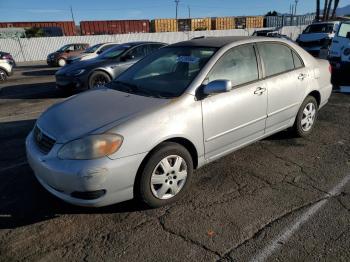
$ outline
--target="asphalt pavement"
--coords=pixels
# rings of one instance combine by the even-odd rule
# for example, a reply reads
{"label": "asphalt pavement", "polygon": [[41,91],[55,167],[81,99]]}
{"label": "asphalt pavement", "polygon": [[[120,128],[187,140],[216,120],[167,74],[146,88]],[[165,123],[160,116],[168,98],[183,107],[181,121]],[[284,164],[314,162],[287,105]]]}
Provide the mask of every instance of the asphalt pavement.
{"label": "asphalt pavement", "polygon": [[51,105],[64,99],[68,96],[56,90],[53,75],[57,68],[50,68],[42,63],[21,65],[17,68],[15,74],[7,83],[0,85],[0,261],[203,261],[350,261],[350,94],[333,93],[329,103],[320,111],[317,124],[312,135],[306,138],[295,138],[290,132],[284,131],[233,153],[196,171],[190,191],[182,200],[170,206],[152,210],[148,209],[134,201],[130,201],[103,208],[85,208],[73,206],[65,203],[46,192],[35,179],[26,161],[24,139],[33,127],[36,118]]}

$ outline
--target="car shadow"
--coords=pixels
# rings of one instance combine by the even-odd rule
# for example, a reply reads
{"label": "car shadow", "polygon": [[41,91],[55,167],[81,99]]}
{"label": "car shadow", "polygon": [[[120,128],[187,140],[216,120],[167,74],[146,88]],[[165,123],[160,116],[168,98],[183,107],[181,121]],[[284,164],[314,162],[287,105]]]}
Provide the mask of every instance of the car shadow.
{"label": "car shadow", "polygon": [[56,88],[55,82],[43,82],[45,83],[25,84],[18,84],[5,86],[0,88],[0,99],[35,99],[56,98],[64,98],[77,93],[73,91],[71,92],[65,92]]}
{"label": "car shadow", "polygon": [[56,73],[58,69],[50,69],[46,70],[40,70],[30,71],[26,71],[22,72],[22,75],[27,76],[52,76]]}
{"label": "car shadow", "polygon": [[[9,229],[40,222],[69,214],[93,214],[133,212],[148,209],[135,201],[129,201],[105,207],[97,208],[90,208],[75,206],[66,203],[55,197],[49,193],[39,184],[25,159],[25,151],[24,144],[25,138],[35,124],[35,119],[27,120],[7,122],[0,123],[0,143],[5,145],[5,150],[1,150],[0,155],[0,229]],[[6,150],[6,144],[11,145],[12,150]]]}

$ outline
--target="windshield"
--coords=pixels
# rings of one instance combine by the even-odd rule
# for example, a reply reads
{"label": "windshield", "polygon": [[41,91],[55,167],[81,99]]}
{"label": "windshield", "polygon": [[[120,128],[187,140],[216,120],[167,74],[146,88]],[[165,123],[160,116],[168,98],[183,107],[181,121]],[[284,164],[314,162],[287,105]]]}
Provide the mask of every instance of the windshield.
{"label": "windshield", "polygon": [[127,45],[119,45],[117,46],[107,50],[100,55],[101,58],[116,58],[118,57],[128,49],[131,47]]}
{"label": "windshield", "polygon": [[102,45],[104,44],[97,44],[95,45],[94,45],[86,49],[83,53],[93,53]]}
{"label": "windshield", "polygon": [[350,32],[350,23],[342,23],[339,29],[338,34],[339,37],[343,37],[346,38],[348,33]]}
{"label": "windshield", "polygon": [[327,24],[314,24],[309,26],[305,29],[304,33],[308,34],[309,33],[332,33],[334,25],[331,23]]}
{"label": "windshield", "polygon": [[217,48],[205,47],[189,47],[167,47],[160,49],[151,55],[146,57],[128,70],[107,86],[110,88],[131,93],[137,93],[148,96],[168,98],[177,97],[181,95],[187,88],[192,81],[215,52],[216,52]]}
{"label": "windshield", "polygon": [[73,46],[71,45],[66,45],[62,46],[59,50],[58,48],[58,51],[66,51],[67,49],[71,49],[69,48]]}

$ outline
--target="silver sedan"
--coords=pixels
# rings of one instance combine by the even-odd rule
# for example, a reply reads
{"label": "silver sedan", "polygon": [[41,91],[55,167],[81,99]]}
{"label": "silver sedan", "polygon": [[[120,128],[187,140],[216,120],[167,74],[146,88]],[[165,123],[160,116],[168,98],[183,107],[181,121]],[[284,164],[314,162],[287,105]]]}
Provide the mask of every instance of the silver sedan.
{"label": "silver sedan", "polygon": [[280,39],[245,37],[211,37],[195,39],[170,45],[157,51],[138,62],[105,87],[74,96],[50,108],[39,117],[33,130],[26,139],[27,158],[38,180],[52,194],[72,204],[97,207],[137,198],[152,207],[158,207],[176,201],[188,190],[194,170],[240,148],[290,127],[297,136],[308,136],[313,130],[319,109],[326,105],[331,93],[329,62],[315,59],[292,42]]}

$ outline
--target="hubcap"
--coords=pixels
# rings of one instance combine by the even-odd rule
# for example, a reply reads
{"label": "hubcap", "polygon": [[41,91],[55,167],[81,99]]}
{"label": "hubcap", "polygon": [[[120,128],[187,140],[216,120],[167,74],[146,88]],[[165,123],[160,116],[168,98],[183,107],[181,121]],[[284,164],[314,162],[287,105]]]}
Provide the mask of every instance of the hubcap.
{"label": "hubcap", "polygon": [[4,73],[1,69],[0,71],[0,81],[2,81],[6,80],[6,78],[5,71]]}
{"label": "hubcap", "polygon": [[169,199],[173,197],[178,194],[186,183],[187,175],[187,165],[185,161],[182,157],[175,155],[170,155],[161,160],[156,166],[152,174],[150,184],[151,182],[151,190],[154,196],[159,199]]}
{"label": "hubcap", "polygon": [[108,82],[106,78],[105,77],[101,75],[97,75],[94,79],[93,84],[93,88],[99,87],[104,85]]}
{"label": "hubcap", "polygon": [[305,107],[303,111],[303,115],[302,117],[301,124],[302,130],[307,132],[308,131],[311,129],[314,123],[316,115],[316,108],[314,104],[312,103],[308,103]]}
{"label": "hubcap", "polygon": [[63,59],[60,59],[58,63],[59,63],[59,66],[63,67],[66,63],[67,62]]}

